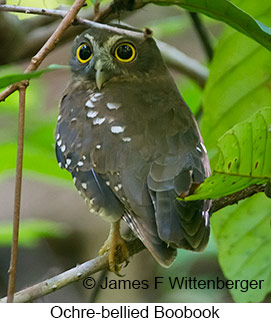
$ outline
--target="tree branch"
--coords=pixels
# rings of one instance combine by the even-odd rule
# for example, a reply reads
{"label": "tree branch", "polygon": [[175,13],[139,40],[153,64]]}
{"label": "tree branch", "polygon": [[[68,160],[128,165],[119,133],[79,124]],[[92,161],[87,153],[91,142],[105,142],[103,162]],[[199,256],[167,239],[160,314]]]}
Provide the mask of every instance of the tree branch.
{"label": "tree branch", "polygon": [[[107,254],[97,257],[73,268],[60,274],[15,293],[14,298],[14,302],[29,302],[55,291],[74,282],[78,281],[100,271],[108,268],[108,261]],[[251,196],[259,192],[264,192],[265,186],[263,185],[252,185],[252,186],[244,190],[222,198],[214,200],[213,205],[213,213],[227,206],[237,203],[241,200]],[[130,256],[132,256],[146,248],[139,239],[135,238],[127,243]],[[7,298],[5,297],[0,300],[0,302],[6,302]]]}
{"label": "tree branch", "polygon": [[[88,261],[60,274],[53,277],[16,293],[14,298],[14,302],[29,302],[34,300],[38,298],[53,292],[67,285],[85,278],[95,273],[104,269],[108,268],[108,258],[106,253],[104,255]],[[141,241],[137,239],[133,239],[126,244],[129,250],[129,254],[132,256],[145,248]],[[2,302],[6,302],[7,297],[0,299],[0,303]]]}
{"label": "tree branch", "polygon": [[[208,78],[209,73],[208,69],[197,61],[189,57],[174,47],[160,41],[156,41],[166,64],[170,67],[193,79],[203,88]],[[96,22],[91,21],[80,17],[75,18],[73,24],[78,25],[103,29],[120,32],[129,35],[135,35],[142,37],[143,33],[129,31],[103,24],[97,22],[106,19],[111,11],[113,10],[112,7],[108,6],[95,18]],[[29,35],[29,37],[24,41],[28,44],[26,52],[21,55],[25,58],[42,46],[44,42],[52,33],[55,27],[49,25],[40,33],[35,32]],[[29,14],[36,14],[60,17],[65,17],[66,12],[62,10],[54,10],[26,7],[8,6],[0,5],[0,10],[19,12],[25,12]],[[0,93],[0,101],[5,99],[9,92],[6,94],[4,90],[2,96]],[[74,37],[74,31],[65,36],[70,39]]]}

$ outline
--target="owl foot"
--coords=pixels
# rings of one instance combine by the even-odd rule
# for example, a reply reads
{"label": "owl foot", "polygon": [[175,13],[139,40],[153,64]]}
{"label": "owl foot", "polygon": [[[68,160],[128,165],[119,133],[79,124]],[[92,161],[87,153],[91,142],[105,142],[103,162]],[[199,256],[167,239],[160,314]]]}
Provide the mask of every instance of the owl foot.
{"label": "owl foot", "polygon": [[122,268],[121,264],[124,262],[126,267],[128,263],[129,253],[125,240],[121,237],[120,232],[120,221],[118,221],[111,224],[110,232],[108,237],[101,249],[99,250],[99,254],[102,255],[107,252],[108,256],[109,270],[115,273],[120,276],[119,272]]}

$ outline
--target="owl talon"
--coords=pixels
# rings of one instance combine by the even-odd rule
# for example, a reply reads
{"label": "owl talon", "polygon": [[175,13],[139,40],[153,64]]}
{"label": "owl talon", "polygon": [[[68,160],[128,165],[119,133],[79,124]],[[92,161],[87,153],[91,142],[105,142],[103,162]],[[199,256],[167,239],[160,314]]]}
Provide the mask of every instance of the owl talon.
{"label": "owl talon", "polygon": [[[121,236],[119,231],[120,221],[119,221],[112,223],[111,227],[108,239],[107,239],[102,247],[99,252],[100,256],[107,252],[108,256],[109,270],[121,277],[119,273],[122,268],[127,266],[129,262],[128,260],[129,256],[129,252],[125,241]],[[121,265],[124,261],[125,265]]]}

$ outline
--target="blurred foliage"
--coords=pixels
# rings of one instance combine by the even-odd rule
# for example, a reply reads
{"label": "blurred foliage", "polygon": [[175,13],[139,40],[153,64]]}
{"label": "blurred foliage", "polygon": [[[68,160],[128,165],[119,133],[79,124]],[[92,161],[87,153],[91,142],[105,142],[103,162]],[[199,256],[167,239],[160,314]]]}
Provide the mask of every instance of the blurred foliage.
{"label": "blurred foliage", "polygon": [[236,125],[228,131],[218,140],[217,145],[219,149],[219,156],[218,161],[211,175],[200,187],[196,189],[194,193],[186,198],[186,200],[193,200],[214,199],[229,195],[242,190],[254,184],[267,184],[271,179],[271,152],[271,136],[271,108],[266,108],[260,110],[249,119]]}
{"label": "blurred foliage", "polygon": [[[20,222],[20,230],[19,245],[20,247],[33,248],[37,247],[40,240],[46,238],[66,238],[69,232],[63,225],[63,223],[58,223],[50,221],[34,220],[25,220]],[[9,246],[12,240],[13,225],[10,221],[9,223],[5,222],[0,222],[0,247]]]}
{"label": "blurred foliage", "polygon": [[[30,85],[27,90],[26,99],[26,103],[27,111],[26,115],[25,132],[24,159],[23,164],[24,170],[33,172],[37,175],[41,174],[62,179],[70,179],[69,173],[61,171],[56,162],[54,147],[54,134],[57,117],[57,108],[53,111],[44,111],[45,93],[43,85],[41,81],[32,80]],[[7,98],[5,102],[1,103],[0,136],[0,147],[1,155],[6,157],[0,159],[0,176],[15,170],[17,149],[16,145],[17,141],[17,122],[18,100],[18,93],[15,93]],[[3,73],[14,73],[14,70],[19,71],[16,67],[5,68]],[[0,78],[2,73],[0,67]]]}
{"label": "blurred foliage", "polygon": [[179,80],[181,81],[177,81],[178,89],[180,90],[181,94],[185,101],[186,102],[193,113],[195,115],[198,113],[201,107],[203,93],[201,87],[195,82],[187,78],[183,79]]}

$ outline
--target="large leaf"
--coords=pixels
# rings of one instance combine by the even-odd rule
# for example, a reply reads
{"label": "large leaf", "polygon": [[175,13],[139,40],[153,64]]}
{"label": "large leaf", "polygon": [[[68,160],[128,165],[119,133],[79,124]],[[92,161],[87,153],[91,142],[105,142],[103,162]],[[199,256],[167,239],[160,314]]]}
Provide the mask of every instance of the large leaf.
{"label": "large leaf", "polygon": [[8,74],[0,77],[0,88],[2,88],[6,87],[11,84],[25,80],[29,80],[35,78],[39,78],[42,74],[60,69],[64,69],[69,68],[68,66],[64,66],[56,64],[51,64],[51,65],[44,69],[28,73],[24,73]]}
{"label": "large leaf", "polygon": [[177,5],[183,8],[187,9],[191,11],[195,11],[203,13],[213,18],[224,22],[228,24],[240,32],[252,38],[271,51],[271,29],[242,10],[229,1],[227,0],[169,0],[139,0],[138,3],[142,2],[142,4],[153,3],[160,5]]}
{"label": "large leaf", "polygon": [[[243,288],[241,289],[240,285],[229,290],[236,302],[258,302],[262,301],[267,293],[271,291],[271,244],[270,215],[271,201],[265,197],[262,192],[245,201],[241,202],[239,206],[232,206],[215,213],[211,219],[212,229],[217,242],[220,264],[226,277],[232,280],[243,280],[242,284]],[[261,284],[261,288],[249,288],[246,292],[246,284],[254,280],[263,280]]]}
{"label": "large leaf", "polygon": [[[231,28],[227,28],[226,32],[219,42],[210,69],[210,74],[204,94],[204,110],[202,128],[202,133],[210,155],[212,156],[217,139],[236,124],[252,116],[260,107],[271,106],[271,93],[270,89],[271,73],[271,56],[269,52],[258,44]],[[220,264],[223,271],[228,279],[243,279],[249,277],[253,279],[262,276],[267,285],[264,289],[238,293],[238,300],[234,289],[230,290],[237,301],[261,301],[270,288],[270,244],[269,240],[270,232],[270,200],[260,193],[254,197],[247,199],[236,206],[224,208],[213,215],[211,223],[218,245]],[[235,5],[241,4],[242,8],[265,23],[270,24],[271,3],[265,1],[260,4],[253,0],[246,0],[240,1],[234,0]],[[263,225],[256,226],[255,223],[261,216],[265,217]],[[258,246],[260,240],[262,246],[255,250],[253,255],[253,245]],[[241,234],[246,232],[247,240],[242,240]],[[252,256],[243,263],[244,257],[248,257],[250,253]],[[231,243],[236,235],[236,243]],[[242,216],[242,221],[236,224]],[[239,237],[241,247],[237,242]]]}
{"label": "large leaf", "polygon": [[[237,32],[231,28],[227,28],[225,33],[218,43],[213,60],[210,66],[210,73],[204,93],[203,103],[204,109],[201,131],[210,157],[214,154],[211,149],[216,145],[216,140],[237,123],[242,121],[254,114],[260,107],[271,106],[271,93],[270,89],[271,79],[271,53],[257,43]],[[242,1],[242,6],[242,7],[263,21],[270,24],[271,1],[262,2],[260,6],[257,1],[251,0]],[[235,1],[238,5],[241,1]]]}
{"label": "large leaf", "polygon": [[259,111],[252,117],[246,121],[238,124],[228,131],[218,140],[219,158],[213,174],[191,195],[186,198],[186,200],[208,199],[214,199],[231,194],[244,189],[254,184],[264,184],[271,180],[271,108],[266,108]]}

